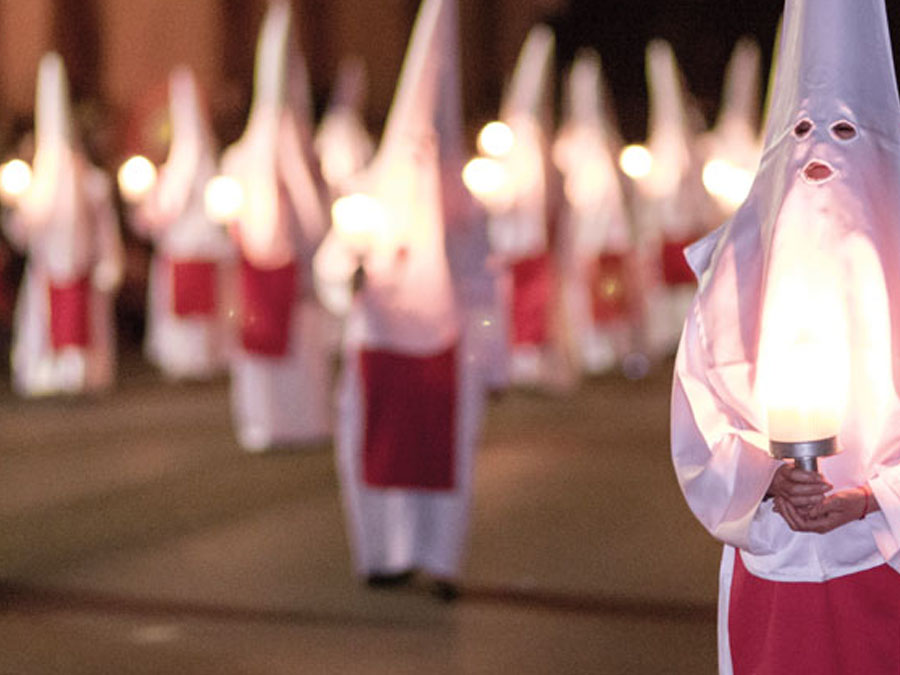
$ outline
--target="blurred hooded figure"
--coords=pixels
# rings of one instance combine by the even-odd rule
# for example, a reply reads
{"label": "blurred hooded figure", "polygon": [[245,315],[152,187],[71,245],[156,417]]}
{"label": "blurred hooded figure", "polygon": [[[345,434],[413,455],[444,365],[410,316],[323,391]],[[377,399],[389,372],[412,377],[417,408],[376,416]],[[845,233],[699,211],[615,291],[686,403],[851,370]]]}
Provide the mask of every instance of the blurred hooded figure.
{"label": "blurred hooded figure", "polygon": [[638,250],[641,258],[644,313],[644,339],[647,351],[656,359],[674,351],[687,308],[695,289],[693,276],[683,256],[683,248],[706,232],[700,213],[705,199],[694,152],[695,134],[690,106],[681,73],[670,45],[661,39],[649,43],[646,53],[646,62],[650,107],[649,135],[646,144],[652,156],[652,167],[649,174],[637,182],[635,213],[638,229]]}
{"label": "blurred hooded figure", "polygon": [[230,291],[235,251],[226,230],[210,220],[205,211],[204,194],[208,182],[215,176],[216,168],[212,139],[192,71],[180,66],[170,77],[170,116],[171,139],[168,157],[152,190],[133,212],[134,224],[139,233],[151,239],[155,247],[148,280],[147,323],[144,349],[149,359],[171,378],[205,378],[220,372],[227,366],[228,313],[232,306]]}
{"label": "blurred hooded figure", "polygon": [[362,118],[362,109],[367,87],[365,65],[359,58],[347,58],[340,63],[337,79],[330,103],[316,133],[314,144],[320,163],[323,177],[328,185],[331,195],[336,198],[347,192],[348,184],[365,166],[371,158],[373,151],[373,143]]}
{"label": "blurred hooded figure", "polygon": [[65,67],[58,53],[47,53],[39,64],[35,113],[36,144],[33,177],[27,190],[22,196],[6,228],[12,242],[27,255],[27,263],[16,306],[11,360],[14,388],[25,396],[99,391],[112,386],[115,373],[116,350],[113,299],[123,274],[123,251],[108,177],[91,165],[78,144],[72,124]]}
{"label": "blurred hooded figure", "polygon": [[636,286],[634,282],[633,237],[615,159],[617,155],[617,135],[608,111],[599,55],[592,51],[584,51],[578,55],[568,75],[566,119],[554,145],[554,159],[563,174],[566,200],[561,223],[561,262],[567,322],[580,370],[586,373],[603,373],[618,365],[632,348]]}
{"label": "blurred hooded figure", "polygon": [[270,3],[261,31],[257,50],[254,98],[244,135],[222,156],[222,171],[241,186],[242,201],[230,227],[241,256],[237,287],[239,335],[231,364],[233,413],[239,441],[246,450],[258,451],[285,444],[320,440],[330,435],[330,366],[323,326],[323,310],[314,297],[311,267],[312,256],[327,227],[322,195],[309,146],[311,113],[304,64],[292,41],[289,3],[277,0]]}
{"label": "blurred hooded figure", "polygon": [[[337,312],[348,309],[343,366],[338,395],[337,459],[356,570],[373,587],[407,582],[417,569],[436,579],[435,591],[445,600],[456,596],[453,582],[459,575],[468,523],[474,449],[482,407],[484,382],[477,351],[471,346],[472,332],[461,328],[460,312],[445,248],[445,236],[464,250],[471,250],[464,232],[451,235],[446,229],[462,227],[470,204],[460,181],[462,132],[458,71],[457,6],[455,0],[425,0],[420,7],[384,133],[374,160],[357,185],[362,192],[349,198],[364,206],[354,213],[358,221],[347,222],[336,204],[334,226],[316,256],[317,277],[323,297]],[[365,241],[353,235],[362,226],[369,231]],[[351,277],[357,290],[352,300],[347,290]]]}
{"label": "blurred hooded figure", "polygon": [[553,63],[555,39],[548,26],[538,25],[530,31],[521,50],[513,77],[501,107],[500,119],[512,133],[513,142],[507,150],[496,157],[503,165],[507,178],[507,195],[490,209],[489,231],[492,250],[506,270],[506,294],[509,341],[509,381],[515,385],[562,388],[570,384],[572,373],[566,358],[559,302],[558,220],[561,201],[559,177],[551,160],[552,126],[553,122],[552,91]]}
{"label": "blurred hooded figure", "polygon": [[[725,545],[720,574],[719,625],[720,673],[900,672],[900,390],[900,134],[900,108],[884,0],[787,0],[774,93],[760,168],[747,200],[725,225],[690,248],[688,255],[700,285],[688,315],[676,363],[672,408],[672,454],[679,483],[696,518]],[[812,441],[835,435],[840,453],[820,459],[818,472],[800,470],[769,455],[769,440]]]}
{"label": "blurred hooded figure", "polygon": [[760,103],[760,49],[752,39],[746,38],[739,40],[733,51],[726,73],[720,110],[714,128],[702,138],[706,163],[703,172],[703,182],[706,189],[717,205],[716,213],[720,222],[729,217],[746,198],[758,165],[761,152],[761,141],[758,126]]}

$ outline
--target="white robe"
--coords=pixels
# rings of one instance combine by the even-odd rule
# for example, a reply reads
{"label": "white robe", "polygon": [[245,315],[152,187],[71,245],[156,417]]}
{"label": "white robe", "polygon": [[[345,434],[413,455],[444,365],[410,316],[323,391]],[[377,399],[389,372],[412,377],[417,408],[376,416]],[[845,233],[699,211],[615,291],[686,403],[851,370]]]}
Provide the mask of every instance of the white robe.
{"label": "white robe", "polygon": [[60,393],[96,392],[111,387],[115,378],[116,346],[114,311],[114,297],[122,276],[124,255],[117,220],[112,205],[109,180],[98,170],[85,166],[82,176],[84,230],[90,239],[77,245],[86,252],[82,273],[90,277],[90,293],[88,302],[90,343],[87,347],[67,346],[56,352],[51,343],[49,290],[51,282],[66,283],[73,279],[53,279],[50,256],[66,256],[51,243],[65,240],[66,236],[55,232],[52,220],[42,226],[27,222],[22,212],[15,213],[7,228],[11,240],[27,253],[26,267],[16,301],[11,359],[13,386],[22,396],[36,396]]}

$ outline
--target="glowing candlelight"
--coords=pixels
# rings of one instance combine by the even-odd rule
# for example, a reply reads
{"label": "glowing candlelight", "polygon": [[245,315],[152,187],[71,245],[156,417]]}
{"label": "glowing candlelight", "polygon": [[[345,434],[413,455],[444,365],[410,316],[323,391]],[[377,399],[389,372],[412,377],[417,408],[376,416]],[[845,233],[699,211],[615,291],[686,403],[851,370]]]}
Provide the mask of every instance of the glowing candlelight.
{"label": "glowing candlelight", "polygon": [[221,175],[209,180],[204,190],[204,203],[207,216],[214,222],[225,224],[234,220],[239,214],[244,202],[243,190],[239,181],[232,177]]}
{"label": "glowing candlelight", "polygon": [[365,256],[383,235],[387,221],[387,217],[383,207],[377,199],[362,193],[355,193],[340,198],[333,203],[332,210],[332,218],[336,235],[359,257]]}
{"label": "glowing candlelight", "polygon": [[645,147],[641,145],[629,145],[624,148],[620,154],[619,162],[622,170],[626,175],[633,179],[637,180],[645,178],[650,175],[653,168],[653,157],[650,151]]}
{"label": "glowing candlelight", "polygon": [[754,174],[725,160],[713,159],[705,164],[702,175],[703,184],[708,193],[715,198],[726,208],[730,210],[735,209],[744,202],[753,184]]}
{"label": "glowing candlelight", "polygon": [[503,163],[493,158],[477,157],[468,162],[463,170],[463,182],[472,194],[489,208],[501,208],[513,199],[513,188],[510,175]]}
{"label": "glowing candlelight", "polygon": [[14,205],[28,189],[31,183],[32,177],[32,171],[30,166],[24,161],[20,159],[13,159],[0,166],[0,200],[9,205]]}
{"label": "glowing candlelight", "polygon": [[151,191],[156,182],[157,172],[155,166],[146,157],[138,155],[130,158],[122,164],[118,171],[117,178],[120,191],[124,199],[131,203],[139,202]]}
{"label": "glowing candlelight", "polygon": [[511,128],[505,123],[498,121],[494,121],[487,124],[480,132],[477,139],[477,146],[480,152],[488,157],[501,158],[509,155],[513,149],[515,142],[515,135]]}
{"label": "glowing candlelight", "polygon": [[760,341],[759,374],[761,390],[767,410],[771,453],[777,458],[793,458],[799,467],[815,471],[817,467],[816,457],[831,455],[837,451],[836,440],[845,410],[849,383],[849,355],[846,340],[846,324],[834,280],[840,277],[825,273],[830,267],[823,265],[810,275],[810,269],[802,270],[796,277],[781,279],[767,306],[763,334]]}

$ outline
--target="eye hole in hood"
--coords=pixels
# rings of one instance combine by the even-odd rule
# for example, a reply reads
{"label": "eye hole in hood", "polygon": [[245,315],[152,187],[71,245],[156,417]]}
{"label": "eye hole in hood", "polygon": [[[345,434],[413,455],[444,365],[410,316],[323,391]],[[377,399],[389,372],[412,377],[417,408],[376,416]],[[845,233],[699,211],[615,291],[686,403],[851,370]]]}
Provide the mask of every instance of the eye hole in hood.
{"label": "eye hole in hood", "polygon": [[792,133],[798,140],[802,140],[809,136],[814,128],[814,123],[810,120],[805,118],[796,123]]}
{"label": "eye hole in hood", "polygon": [[837,139],[843,141],[847,141],[852,140],[857,137],[858,133],[855,125],[845,120],[841,120],[833,124],[830,129],[833,136]]}

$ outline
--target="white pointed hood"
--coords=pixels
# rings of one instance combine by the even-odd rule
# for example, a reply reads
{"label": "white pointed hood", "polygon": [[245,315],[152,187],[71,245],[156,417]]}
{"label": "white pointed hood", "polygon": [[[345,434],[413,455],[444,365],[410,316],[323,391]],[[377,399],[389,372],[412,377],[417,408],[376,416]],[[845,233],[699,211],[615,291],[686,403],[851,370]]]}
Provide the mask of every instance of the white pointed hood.
{"label": "white pointed hood", "polygon": [[555,40],[552,30],[547,25],[537,25],[530,30],[520,51],[512,79],[502,105],[501,118],[505,120],[519,116],[530,117],[542,124],[548,121],[551,110],[550,85],[554,60]]}
{"label": "white pointed hood", "polygon": [[615,159],[617,140],[614,124],[610,118],[600,58],[596,52],[589,50],[578,54],[567,78],[564,124],[554,146],[554,159],[564,174],[566,198],[569,204],[569,218],[574,249],[581,256],[595,255],[602,250],[622,252],[630,247],[630,232],[625,213],[623,196]]}
{"label": "white pointed hood", "polygon": [[192,70],[186,66],[180,66],[171,73],[169,85],[169,115],[171,138],[168,156],[162,168],[154,197],[158,211],[172,218],[178,217],[185,209],[189,200],[203,194],[203,188],[215,172],[215,163],[209,127]]}
{"label": "white pointed hood", "polygon": [[[653,156],[653,171],[642,184],[654,198],[677,201],[689,171],[692,159],[690,147],[693,135],[690,125],[683,79],[670,44],[661,40],[654,40],[648,46],[646,52],[646,69],[650,107],[647,145]],[[671,209],[675,212],[668,219],[682,219],[685,206],[679,203]],[[671,223],[664,223],[663,228],[667,227]],[[692,223],[682,223],[689,227]]]}
{"label": "white pointed hood", "polygon": [[726,136],[731,134],[750,135],[755,136],[759,117],[760,51],[758,44],[750,38],[743,38],[736,44],[726,70],[721,105],[714,132]]}
{"label": "white pointed hood", "polygon": [[295,210],[308,237],[314,238],[321,235],[324,219],[319,193],[305,148],[304,137],[309,128],[309,96],[303,60],[293,46],[289,3],[284,0],[272,0],[264,20],[257,47],[254,84],[254,96],[246,129],[242,137],[225,152],[222,171],[240,180],[243,192],[243,204],[238,218],[239,238],[244,256],[258,267],[269,268],[284,265],[297,254],[290,223],[289,205]]}
{"label": "white pointed hood", "polygon": [[315,139],[315,148],[320,160],[323,177],[335,193],[342,193],[351,179],[362,170],[371,157],[374,149],[372,140],[367,131],[362,119],[362,108],[367,86],[365,65],[359,58],[347,58],[340,63],[334,91],[329,105],[317,131]]}
{"label": "white pointed hood", "polygon": [[550,144],[552,140],[552,79],[555,49],[555,38],[548,26],[538,25],[531,29],[521,49],[513,76],[501,105],[500,118],[512,131],[515,139],[512,149],[503,159],[510,186],[510,207],[503,212],[493,214],[490,224],[491,245],[495,252],[509,259],[539,255],[546,250],[548,243],[548,181],[550,165]]}
{"label": "white pointed hood", "polygon": [[823,463],[827,477],[830,466],[862,479],[875,473],[879,457],[896,441],[886,420],[900,410],[897,389],[900,354],[900,134],[900,107],[883,0],[787,0],[774,94],[766,134],[767,141],[757,178],[746,202],[727,224],[688,253],[695,269],[702,272],[698,307],[709,361],[711,384],[722,400],[763,432],[768,428],[764,409],[768,382],[774,367],[771,356],[779,345],[806,336],[829,341],[831,355],[822,368],[835,378],[834,388],[848,393],[847,410],[839,440],[845,452]]}
{"label": "white pointed hood", "polygon": [[33,231],[42,231],[43,257],[53,277],[58,280],[69,279],[84,273],[90,264],[90,228],[80,183],[84,178],[83,161],[76,147],[70,109],[67,76],[61,56],[51,52],[42,57],[39,67],[35,107],[35,154],[32,182],[21,203],[23,216]]}
{"label": "white pointed hood", "polygon": [[446,348],[457,336],[456,310],[444,242],[445,213],[441,175],[447,147],[461,137],[461,119],[458,68],[457,0],[424,0],[419,10],[381,143],[363,183],[366,192],[379,201],[385,212],[387,237],[369,256],[366,267],[367,283],[362,293],[366,343],[412,353],[432,353]]}

